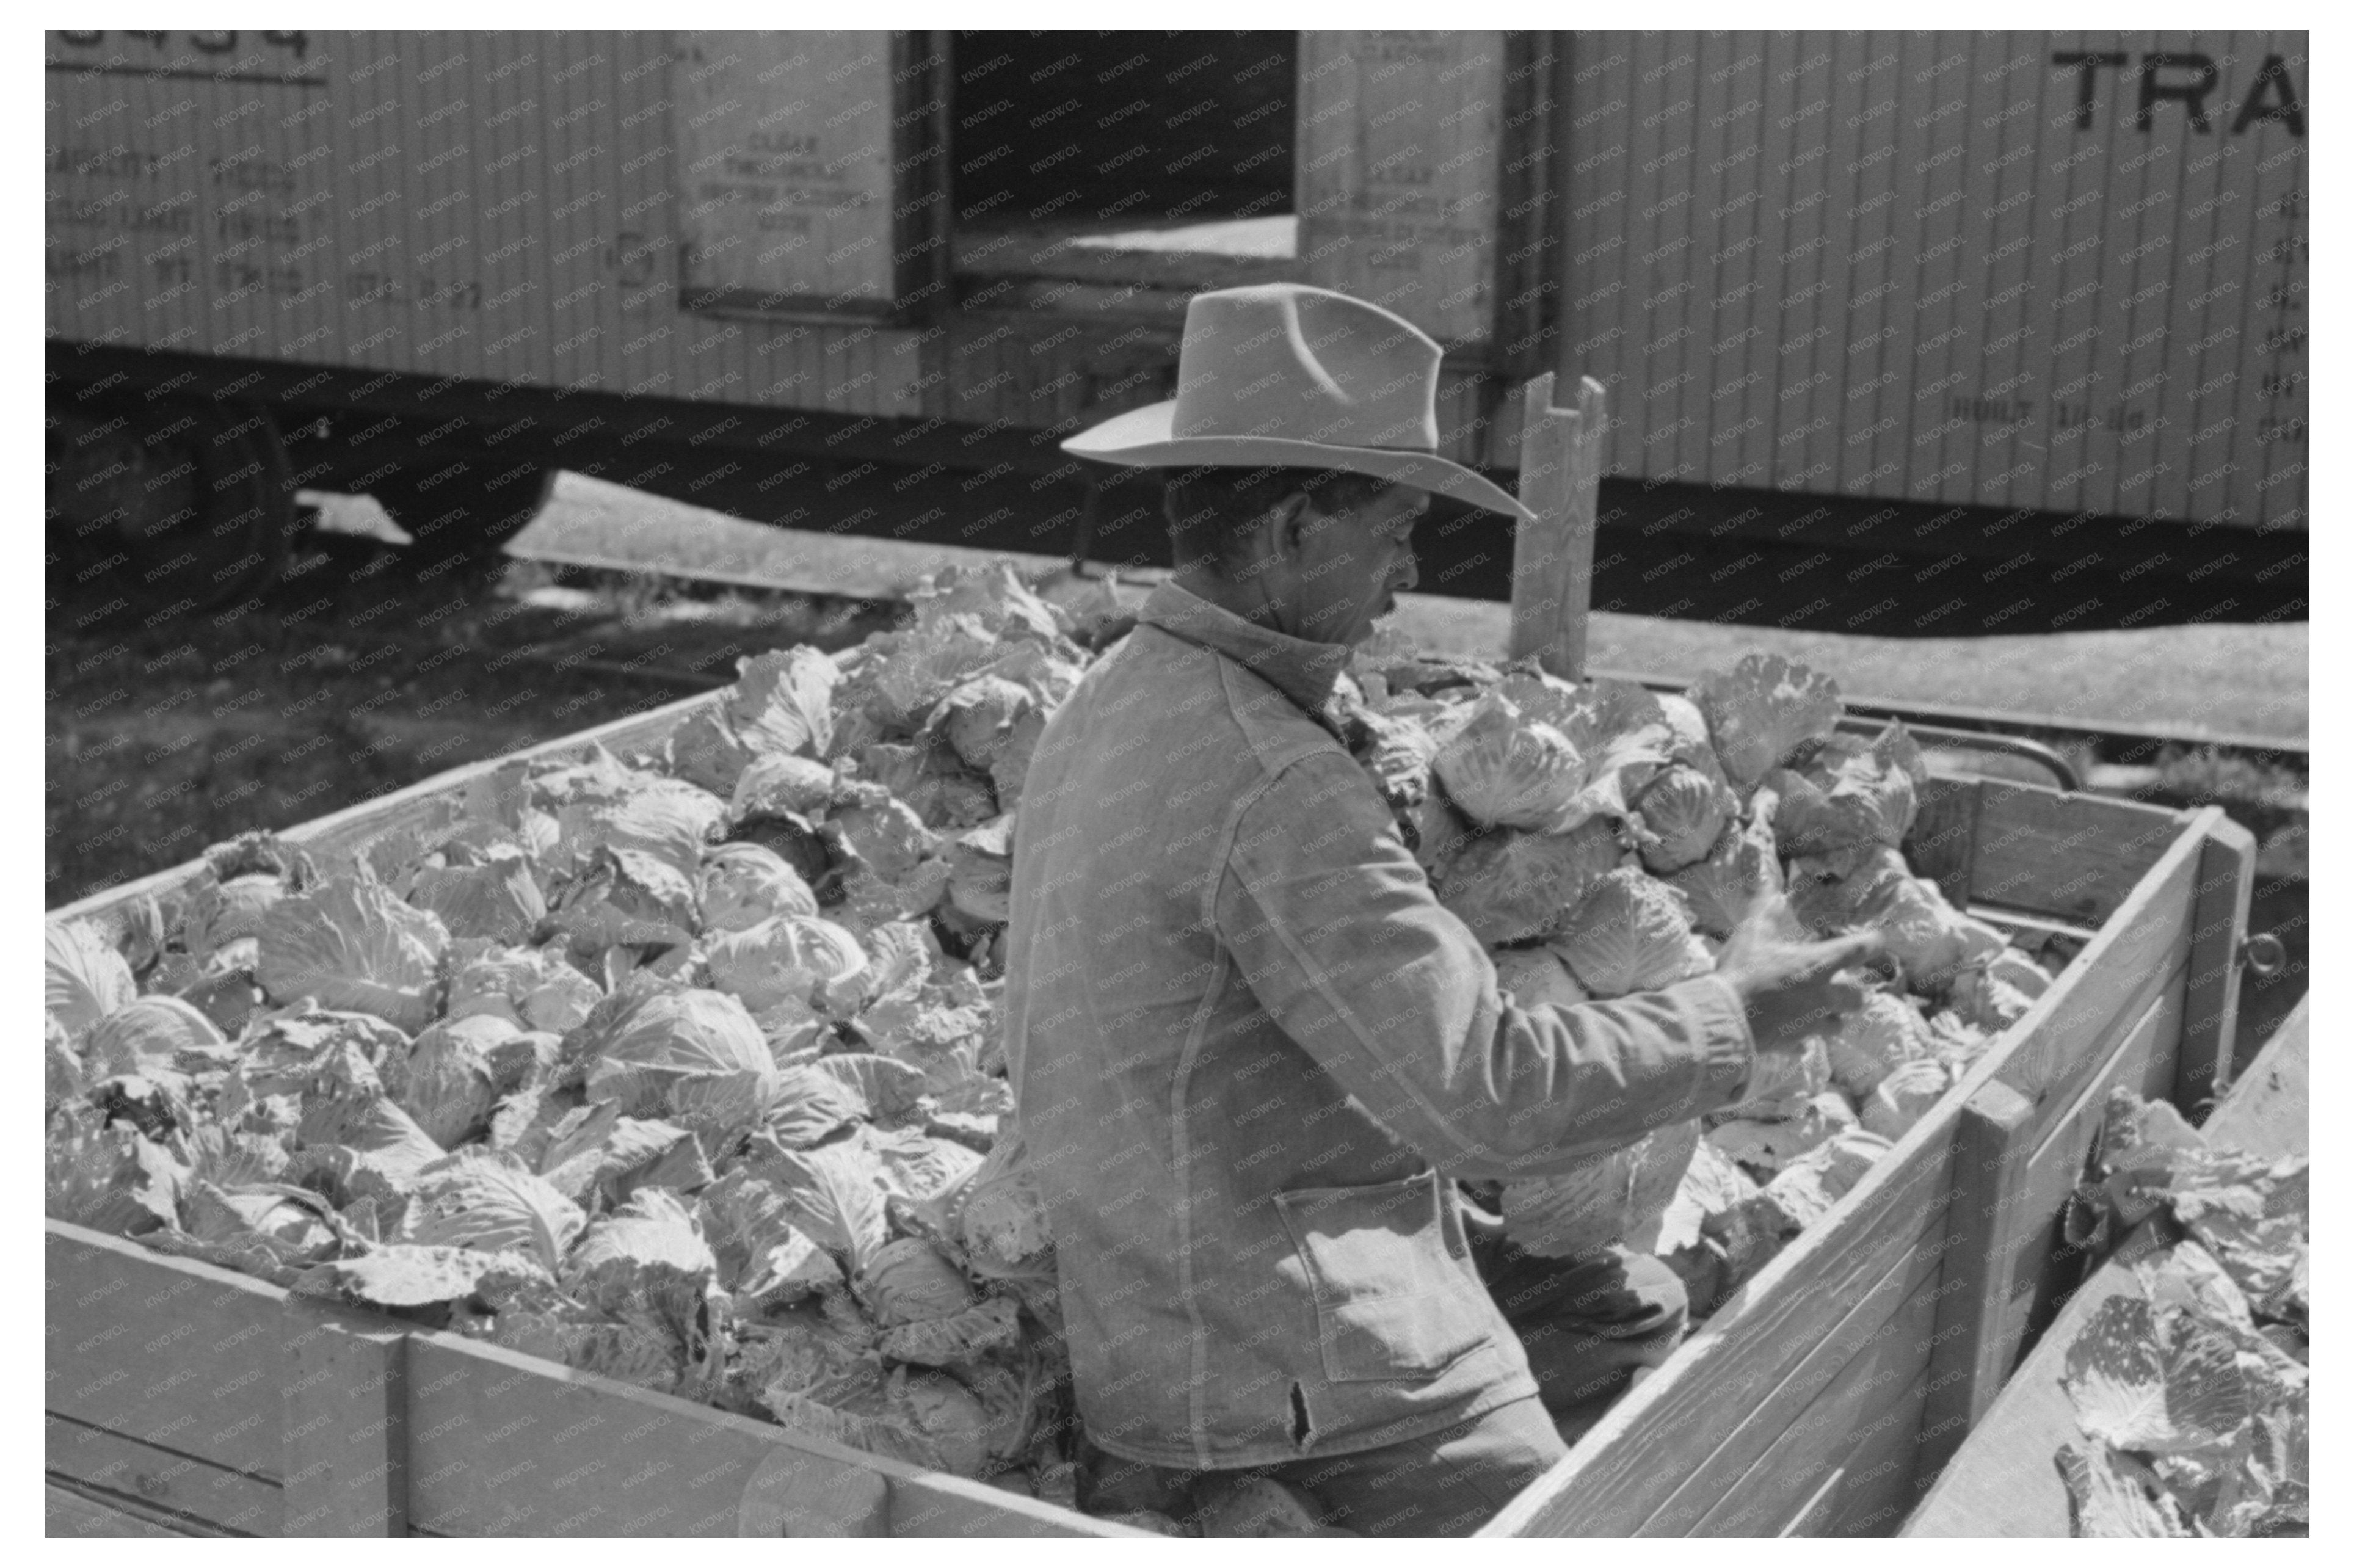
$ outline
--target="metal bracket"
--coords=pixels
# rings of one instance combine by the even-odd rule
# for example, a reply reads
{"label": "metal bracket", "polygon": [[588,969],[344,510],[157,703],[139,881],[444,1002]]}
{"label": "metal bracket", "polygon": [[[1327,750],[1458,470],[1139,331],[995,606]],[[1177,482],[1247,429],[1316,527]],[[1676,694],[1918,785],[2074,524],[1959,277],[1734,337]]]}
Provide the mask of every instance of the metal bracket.
{"label": "metal bracket", "polygon": [[2268,979],[2283,971],[2287,966],[2288,959],[2284,943],[2273,932],[2249,934],[2240,943],[2238,958],[2258,979]]}

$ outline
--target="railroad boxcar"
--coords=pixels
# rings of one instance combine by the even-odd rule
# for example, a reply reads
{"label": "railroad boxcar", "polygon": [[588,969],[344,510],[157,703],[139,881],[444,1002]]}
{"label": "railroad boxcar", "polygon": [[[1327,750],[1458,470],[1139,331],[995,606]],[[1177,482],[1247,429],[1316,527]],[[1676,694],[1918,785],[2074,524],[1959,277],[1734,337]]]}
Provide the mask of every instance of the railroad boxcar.
{"label": "railroad boxcar", "polygon": [[[1511,388],[1543,369],[1602,379],[1619,425],[1613,473],[1653,497],[1645,529],[2041,561],[2052,572],[2200,569],[2299,583],[2306,491],[2306,36],[2300,33],[48,33],[47,239],[54,552],[147,599],[227,598],[273,569],[292,485],[376,489],[421,513],[448,464],[412,473],[367,447],[374,428],[397,423],[512,483],[557,446],[590,471],[607,444],[661,440],[964,477],[908,527],[981,529],[1025,507],[1068,532],[1085,477],[1055,442],[1085,422],[1169,395],[1185,300],[1206,286],[1292,278],[1384,301],[1443,341],[1442,446],[1491,471],[1516,467]],[[334,439],[285,448],[321,417]]]}

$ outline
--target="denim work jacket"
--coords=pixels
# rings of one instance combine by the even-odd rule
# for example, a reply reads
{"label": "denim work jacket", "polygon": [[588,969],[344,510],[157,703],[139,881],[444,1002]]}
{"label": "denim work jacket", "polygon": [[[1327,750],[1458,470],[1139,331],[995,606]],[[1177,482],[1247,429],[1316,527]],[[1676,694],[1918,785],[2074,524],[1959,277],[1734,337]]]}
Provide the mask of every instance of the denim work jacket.
{"label": "denim work jacket", "polygon": [[1266,630],[1169,584],[1047,724],[1026,779],[1015,832],[1005,1006],[1006,1054],[1019,1125],[1048,1209],[1079,1414],[1091,1439],[1117,1457],[1182,1468],[1235,1468],[1363,1450],[1424,1436],[1537,1391],[1522,1349],[1475,1272],[1455,1182],[1559,1172],[1585,1152],[1738,1101],[1750,1076],[1755,1047],[1735,992],[1713,976],[1611,1002],[1522,1008],[1500,991],[1493,963],[1466,926],[1439,905],[1374,788],[1320,715],[1349,652]]}

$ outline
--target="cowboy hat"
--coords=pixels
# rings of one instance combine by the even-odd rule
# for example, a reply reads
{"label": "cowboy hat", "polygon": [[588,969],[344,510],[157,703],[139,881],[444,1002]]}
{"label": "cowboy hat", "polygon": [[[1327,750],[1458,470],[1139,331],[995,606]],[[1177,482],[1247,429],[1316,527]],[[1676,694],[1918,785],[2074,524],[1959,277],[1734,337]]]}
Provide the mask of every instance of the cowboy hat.
{"label": "cowboy hat", "polygon": [[1190,301],[1180,351],[1176,398],[1122,413],[1060,443],[1075,456],[1134,467],[1308,467],[1349,471],[1418,488],[1523,521],[1535,515],[1506,492],[1463,466],[1437,455],[1436,397],[1442,351],[1434,340],[1402,317],[1377,305],[1322,288],[1283,282],[1203,292]]}

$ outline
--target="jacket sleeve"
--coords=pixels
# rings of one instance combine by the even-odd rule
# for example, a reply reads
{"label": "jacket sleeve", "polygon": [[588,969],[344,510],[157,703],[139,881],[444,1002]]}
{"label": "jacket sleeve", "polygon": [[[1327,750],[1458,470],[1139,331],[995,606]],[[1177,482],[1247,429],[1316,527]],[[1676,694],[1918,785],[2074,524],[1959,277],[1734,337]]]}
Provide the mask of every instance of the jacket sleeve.
{"label": "jacket sleeve", "polygon": [[1749,1081],[1755,1049],[1736,992],[1714,975],[1607,1002],[1520,1007],[1500,992],[1494,965],[1468,926],[1441,906],[1363,774],[1344,753],[1316,754],[1285,768],[1242,812],[1211,913],[1220,938],[1257,1001],[1279,1027],[1384,1125],[1452,1177],[1495,1180],[1557,1173],[1583,1155],[1737,1102]]}

